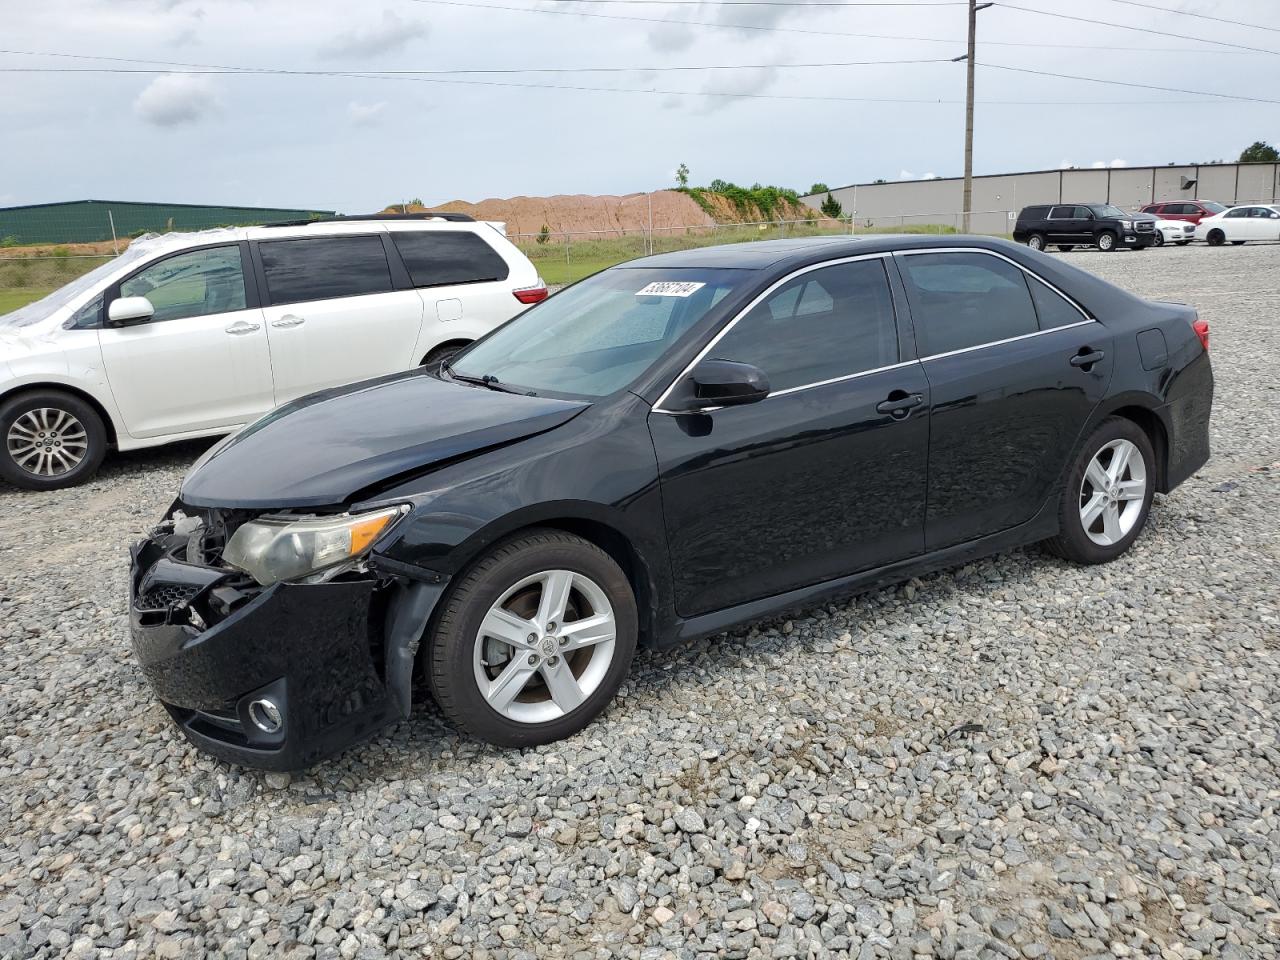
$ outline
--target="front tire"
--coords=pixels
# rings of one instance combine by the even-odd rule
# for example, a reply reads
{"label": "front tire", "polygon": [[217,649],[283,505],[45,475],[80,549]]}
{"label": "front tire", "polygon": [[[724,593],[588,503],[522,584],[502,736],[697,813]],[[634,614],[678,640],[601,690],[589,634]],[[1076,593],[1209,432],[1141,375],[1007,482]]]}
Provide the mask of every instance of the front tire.
{"label": "front tire", "polygon": [[1028,236],[1026,243],[1031,249],[1039,251],[1044,249],[1045,243],[1045,239],[1043,235],[1039,233],[1033,233]]}
{"label": "front tire", "polygon": [[1157,230],[1155,238],[1155,246],[1164,246],[1166,242],[1165,238],[1162,232],[1158,231]]}
{"label": "front tire", "polygon": [[1099,250],[1103,252],[1113,252],[1116,248],[1116,235],[1108,231],[1104,231],[1096,237],[1096,245]]}
{"label": "front tire", "polygon": [[1105,419],[1085,443],[1067,478],[1059,509],[1059,534],[1046,542],[1046,547],[1058,556],[1083,564],[1098,564],[1114,560],[1128,550],[1145,525],[1154,493],[1156,476],[1153,447],[1147,434],[1132,421],[1117,417]]}
{"label": "front tire", "polygon": [[493,549],[457,580],[447,596],[429,641],[427,664],[429,687],[447,718],[461,730],[496,745],[518,747],[540,745],[566,738],[588,725],[609,703],[628,671],[637,644],[638,618],[634,594],[625,573],[603,549],[577,536],[553,529],[536,529],[516,536]]}
{"label": "front tire", "polygon": [[93,407],[75,395],[55,390],[39,390],[17,395],[0,405],[0,476],[19,488],[34,490],[54,490],[82,483],[96,472],[107,450],[108,438],[102,419]]}

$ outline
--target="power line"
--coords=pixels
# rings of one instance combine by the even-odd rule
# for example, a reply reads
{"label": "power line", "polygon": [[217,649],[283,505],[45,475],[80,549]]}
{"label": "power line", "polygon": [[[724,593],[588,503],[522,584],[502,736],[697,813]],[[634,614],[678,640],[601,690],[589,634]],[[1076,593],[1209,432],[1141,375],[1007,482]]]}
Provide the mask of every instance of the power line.
{"label": "power line", "polygon": [[[1280,27],[1249,23],[1237,20],[1184,10],[1171,9],[1148,3],[1140,2],[1140,0],[1111,0],[1111,2],[1166,13],[1248,28],[1280,33]],[[665,2],[665,0],[626,0],[626,2]],[[699,2],[709,2],[709,0],[699,0]],[[731,2],[731,0],[722,0],[722,2]],[[759,0],[750,0],[751,3]]]}
{"label": "power line", "polygon": [[1111,85],[1211,97],[1243,102],[1274,104],[1280,104],[1280,99],[1271,99],[1258,97],[1153,85],[1092,76],[1073,75],[998,64],[980,62],[979,65],[994,69],[1060,79],[1066,79]]}
{"label": "power line", "polygon": [[[1152,29],[1114,22],[1059,13],[1023,6],[1001,0],[996,0],[997,5],[1001,8],[1069,21],[1132,31],[1146,34],[1214,44],[1244,51],[1280,56],[1280,50],[1261,48],[1219,40]],[[446,2],[446,0],[432,0],[432,2]]]}
{"label": "power line", "polygon": [[[534,14],[579,17],[669,25],[692,26],[774,33],[788,33],[815,36],[939,43],[955,46],[954,38],[931,37],[825,30],[750,24],[724,23],[714,21],[686,20],[595,12],[574,9],[570,10],[524,7],[490,3],[475,3],[468,0],[411,0],[417,3],[451,6],[474,10],[495,10]],[[1030,48],[1125,51],[1132,52],[1153,52],[1204,53],[1203,49],[1139,47],[985,40],[984,45]]]}
{"label": "power line", "polygon": [[[947,58],[928,58],[816,62],[810,63],[640,66],[636,67],[537,67],[515,68],[460,68],[425,70],[383,70],[357,71],[240,67],[155,60],[27,51],[0,50],[1,54],[107,60],[117,62],[153,65],[148,69],[136,68],[0,67],[0,72],[53,73],[115,73],[160,74],[177,72],[196,74],[232,74],[237,73],[372,78],[467,75],[483,74],[492,75],[537,73],[556,74],[650,72],[700,72],[762,69],[782,69],[935,64],[948,62]],[[162,68],[184,68],[179,70]]]}

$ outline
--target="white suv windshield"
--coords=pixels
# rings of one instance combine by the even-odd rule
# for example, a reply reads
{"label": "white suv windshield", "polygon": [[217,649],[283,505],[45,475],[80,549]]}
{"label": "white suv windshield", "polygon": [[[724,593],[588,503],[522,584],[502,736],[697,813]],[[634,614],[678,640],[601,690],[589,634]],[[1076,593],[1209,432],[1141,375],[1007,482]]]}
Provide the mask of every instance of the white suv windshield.
{"label": "white suv windshield", "polygon": [[82,294],[97,287],[122,266],[144,256],[148,251],[147,244],[135,243],[118,256],[73,280],[42,298],[6,314],[0,316],[0,331],[13,330],[31,325],[46,319],[54,312],[73,301]]}
{"label": "white suv windshield", "polygon": [[515,391],[597,398],[619,391],[637,378],[732,289],[754,276],[752,272],[734,269],[613,268],[581,282],[515,318],[460,356],[448,369],[455,377],[481,379]]}

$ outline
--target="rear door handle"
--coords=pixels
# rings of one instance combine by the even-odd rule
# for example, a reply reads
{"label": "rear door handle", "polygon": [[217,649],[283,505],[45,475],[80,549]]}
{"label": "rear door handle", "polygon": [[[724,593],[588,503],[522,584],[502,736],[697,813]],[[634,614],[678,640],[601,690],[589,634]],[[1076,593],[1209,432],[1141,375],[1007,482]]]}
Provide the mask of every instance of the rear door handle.
{"label": "rear door handle", "polygon": [[261,325],[256,323],[250,323],[243,321],[239,321],[225,328],[225,332],[232,335],[245,335],[259,330]]}
{"label": "rear door handle", "polygon": [[272,322],[272,326],[278,328],[291,328],[299,326],[305,323],[305,318],[290,314],[288,314]]}
{"label": "rear door handle", "polygon": [[908,394],[904,391],[896,390],[891,393],[887,399],[877,404],[876,411],[881,414],[887,414],[897,419],[902,419],[909,415],[910,411],[924,403],[923,394]]}
{"label": "rear door handle", "polygon": [[1070,362],[1072,366],[1086,369],[1104,358],[1105,354],[1102,350],[1088,350],[1088,348],[1082,348],[1082,351],[1071,357]]}

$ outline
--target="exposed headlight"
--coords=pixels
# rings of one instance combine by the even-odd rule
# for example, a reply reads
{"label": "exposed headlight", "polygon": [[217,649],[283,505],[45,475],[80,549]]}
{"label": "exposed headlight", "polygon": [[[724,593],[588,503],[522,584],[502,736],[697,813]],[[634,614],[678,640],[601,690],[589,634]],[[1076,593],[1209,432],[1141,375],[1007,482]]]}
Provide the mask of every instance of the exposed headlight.
{"label": "exposed headlight", "polygon": [[260,584],[265,586],[284,580],[299,579],[353,560],[367,551],[378,537],[393,525],[408,508],[398,506],[364,514],[294,520],[266,518],[248,522],[237,529],[222,552],[224,561],[250,575]]}
{"label": "exposed headlight", "polygon": [[1132,230],[1134,225],[1133,220],[1120,220],[1119,223],[1122,229],[1128,230]]}

